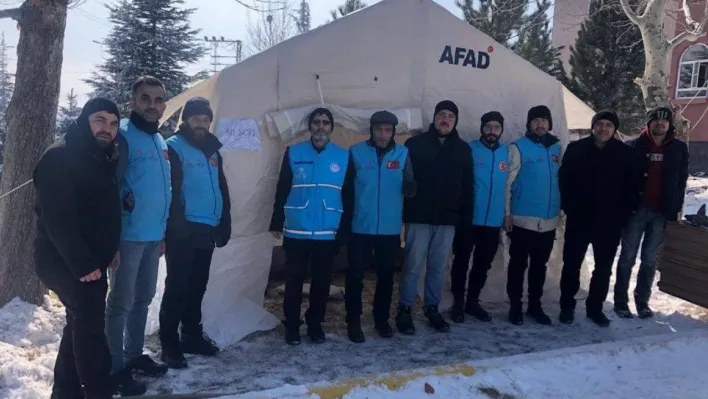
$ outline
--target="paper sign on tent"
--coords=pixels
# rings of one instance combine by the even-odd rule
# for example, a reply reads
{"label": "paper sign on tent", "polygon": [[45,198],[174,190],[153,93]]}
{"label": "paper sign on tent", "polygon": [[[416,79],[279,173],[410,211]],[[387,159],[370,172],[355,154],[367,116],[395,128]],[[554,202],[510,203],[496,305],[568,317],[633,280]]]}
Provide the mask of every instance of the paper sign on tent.
{"label": "paper sign on tent", "polygon": [[226,118],[219,120],[217,128],[217,136],[223,145],[223,149],[243,149],[253,151],[259,151],[261,147],[260,132],[258,123],[255,119],[235,118]]}

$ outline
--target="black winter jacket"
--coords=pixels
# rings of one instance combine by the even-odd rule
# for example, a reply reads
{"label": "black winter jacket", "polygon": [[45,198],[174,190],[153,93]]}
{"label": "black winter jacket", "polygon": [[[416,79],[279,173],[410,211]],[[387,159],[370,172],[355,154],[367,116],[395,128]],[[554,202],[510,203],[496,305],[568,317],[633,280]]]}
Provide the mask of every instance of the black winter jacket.
{"label": "black winter jacket", "polygon": [[[688,176],[689,153],[687,145],[674,137],[674,133],[670,132],[664,144],[664,157],[662,167],[661,212],[668,221],[676,221],[683,207]],[[639,179],[637,203],[640,203],[646,181],[649,164],[650,142],[651,138],[647,134],[643,134],[638,138],[627,143],[633,149],[638,160],[640,175]]]}
{"label": "black winter jacket", "polygon": [[597,147],[592,136],[569,144],[564,154],[558,177],[561,197],[561,206],[568,218],[583,224],[612,228],[622,228],[637,206],[638,166],[632,149],[617,139],[610,140],[603,149]]}
{"label": "black winter jacket", "polygon": [[456,130],[447,135],[442,144],[432,123],[428,132],[409,138],[405,143],[413,169],[417,188],[415,196],[404,200],[403,222],[410,223],[437,225],[460,225],[461,221],[471,225],[474,205],[474,182],[471,149],[469,145],[460,138]]}
{"label": "black winter jacket", "polygon": [[36,195],[37,234],[34,243],[36,268],[40,278],[69,275],[77,281],[97,269],[105,272],[119,248],[121,232],[121,218],[119,194],[115,176],[118,156],[115,146],[106,152],[99,147],[89,127],[73,124],[64,138],[57,141],[48,148],[41,157],[33,172]]}

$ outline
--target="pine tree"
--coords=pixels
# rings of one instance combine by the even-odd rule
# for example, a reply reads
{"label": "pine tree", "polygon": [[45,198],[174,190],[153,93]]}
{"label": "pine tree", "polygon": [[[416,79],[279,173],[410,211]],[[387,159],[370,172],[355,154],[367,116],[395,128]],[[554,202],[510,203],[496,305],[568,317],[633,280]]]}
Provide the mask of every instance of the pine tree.
{"label": "pine tree", "polygon": [[9,57],[8,51],[13,47],[7,45],[5,41],[4,31],[0,36],[0,165],[2,165],[2,158],[5,140],[5,136],[7,128],[7,123],[5,114],[14,90],[14,80],[13,75],[8,71]]}
{"label": "pine tree", "polygon": [[299,33],[304,33],[309,31],[311,26],[311,22],[310,7],[306,0],[302,0],[300,4],[300,8],[298,10],[298,14],[295,18],[297,29]]}
{"label": "pine tree", "polygon": [[67,106],[60,106],[58,110],[57,125],[57,131],[56,136],[57,138],[62,137],[66,134],[71,123],[81,114],[82,108],[78,106],[77,96],[72,88],[68,94],[67,92]]}
{"label": "pine tree", "polygon": [[360,0],[345,0],[344,4],[340,5],[337,9],[330,12],[333,19],[335,20],[339,17],[342,17],[355,11],[363,8],[368,5]]}
{"label": "pine tree", "polygon": [[518,41],[514,47],[515,52],[544,72],[552,73],[557,66],[556,61],[560,52],[553,45],[551,35],[550,20],[548,16],[548,11],[553,4],[548,0],[536,0],[536,10],[525,18],[523,27],[519,30]]}
{"label": "pine tree", "polygon": [[643,74],[644,62],[644,50],[640,33],[636,25],[632,24],[619,6],[619,0],[592,0],[590,7],[590,17],[581,26],[575,45],[571,47],[571,53],[569,61],[571,68],[569,88],[581,99],[596,110],[608,108],[616,111],[620,118],[621,130],[631,134],[637,132],[644,123],[644,106],[640,87],[634,83],[634,79]]}
{"label": "pine tree", "polygon": [[471,25],[488,35],[497,42],[507,47],[511,47],[511,41],[515,34],[523,25],[525,21],[524,14],[527,8],[528,0],[478,0],[480,6],[476,8],[473,0],[457,0],[456,4],[463,12],[464,19]]}
{"label": "pine tree", "polygon": [[114,27],[105,41],[109,58],[86,82],[93,86],[95,95],[110,97],[120,105],[123,115],[127,114],[126,105],[130,98],[130,89],[133,82],[142,75],[151,75],[161,79],[165,85],[168,98],[180,93],[188,86],[192,79],[184,70],[187,65],[197,62],[205,53],[205,49],[199,42],[197,36],[200,30],[192,29],[188,21],[194,10],[181,8],[185,0],[119,0],[116,5],[106,5],[110,14],[109,19]]}

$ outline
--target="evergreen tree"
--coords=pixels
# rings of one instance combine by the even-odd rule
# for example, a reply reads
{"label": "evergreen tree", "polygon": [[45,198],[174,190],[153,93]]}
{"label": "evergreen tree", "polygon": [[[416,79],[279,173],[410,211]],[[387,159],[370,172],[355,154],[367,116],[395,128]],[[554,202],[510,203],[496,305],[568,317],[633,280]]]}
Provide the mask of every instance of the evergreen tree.
{"label": "evergreen tree", "polygon": [[109,19],[114,26],[106,40],[109,57],[86,82],[93,86],[95,95],[107,96],[120,104],[123,115],[127,114],[126,105],[130,98],[131,85],[141,75],[151,75],[160,79],[165,85],[168,98],[184,91],[193,78],[184,72],[185,67],[198,61],[205,53],[205,49],[199,42],[197,37],[199,30],[192,29],[188,21],[194,10],[181,8],[185,0],[120,0],[114,5],[105,5],[109,10]]}
{"label": "evergreen tree", "polygon": [[497,42],[507,47],[511,47],[511,41],[515,34],[523,25],[525,21],[524,14],[527,8],[528,0],[478,0],[480,6],[475,8],[473,0],[457,0],[456,4],[463,12],[464,19],[471,25],[488,35]]}
{"label": "evergreen tree", "polygon": [[304,33],[309,31],[311,26],[311,22],[310,7],[307,0],[302,0],[300,4],[300,8],[298,10],[298,14],[295,18],[297,29],[299,33]]}
{"label": "evergreen tree", "polygon": [[333,19],[335,20],[339,17],[342,17],[355,11],[363,8],[368,5],[360,0],[345,0],[344,4],[340,5],[337,9],[330,12]]}
{"label": "evergreen tree", "polygon": [[77,96],[72,88],[68,94],[67,92],[67,106],[60,106],[58,110],[57,125],[57,130],[56,137],[59,138],[64,136],[67,132],[70,125],[82,112],[82,108],[78,106]]}
{"label": "evergreen tree", "polygon": [[569,88],[581,99],[596,110],[608,108],[616,111],[620,118],[622,131],[630,134],[635,133],[644,125],[644,106],[640,87],[634,83],[634,78],[642,75],[644,66],[644,51],[641,35],[637,26],[631,23],[619,5],[619,0],[593,0],[590,5],[590,17],[581,26],[575,45],[571,47],[571,53],[569,61],[571,68]]}
{"label": "evergreen tree", "polygon": [[557,66],[556,61],[560,52],[553,45],[551,36],[552,32],[548,15],[548,11],[553,4],[548,0],[536,0],[536,10],[525,18],[523,27],[519,30],[518,41],[514,47],[515,52],[544,72],[552,73]]}
{"label": "evergreen tree", "polygon": [[0,36],[0,166],[2,163],[2,153],[4,148],[5,136],[7,128],[7,123],[5,114],[14,90],[14,76],[8,71],[9,59],[9,50],[12,48],[6,44],[5,40],[4,31]]}

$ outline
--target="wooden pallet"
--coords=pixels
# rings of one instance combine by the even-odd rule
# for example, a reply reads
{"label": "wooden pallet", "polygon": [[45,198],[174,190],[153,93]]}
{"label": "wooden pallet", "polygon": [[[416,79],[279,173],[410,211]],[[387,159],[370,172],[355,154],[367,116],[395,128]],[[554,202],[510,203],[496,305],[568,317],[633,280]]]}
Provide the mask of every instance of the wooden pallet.
{"label": "wooden pallet", "polygon": [[668,222],[665,240],[660,252],[660,260],[659,264],[660,278],[658,286],[661,291],[700,306],[708,308],[708,229],[701,228],[680,222]]}

